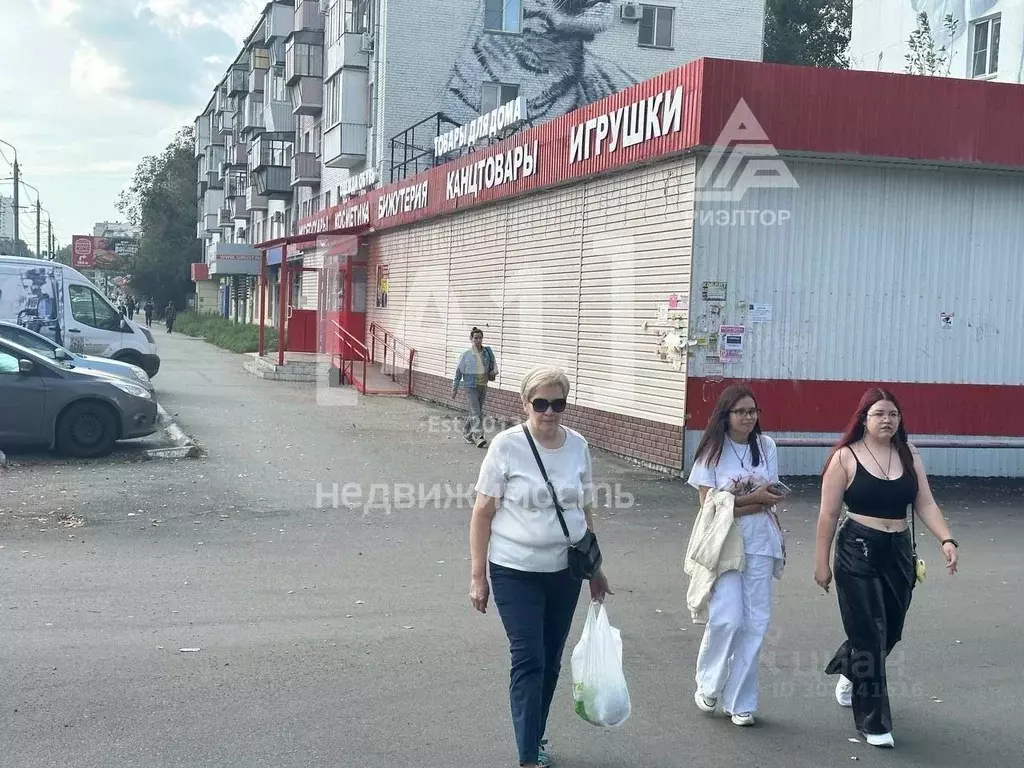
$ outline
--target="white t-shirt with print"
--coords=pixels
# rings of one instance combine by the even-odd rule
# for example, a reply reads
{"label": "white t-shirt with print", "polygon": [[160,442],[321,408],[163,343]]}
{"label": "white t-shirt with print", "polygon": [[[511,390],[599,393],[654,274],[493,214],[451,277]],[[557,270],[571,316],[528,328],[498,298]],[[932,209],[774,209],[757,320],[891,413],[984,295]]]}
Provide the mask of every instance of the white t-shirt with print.
{"label": "white t-shirt with print", "polygon": [[[556,572],[568,568],[567,544],[555,507],[522,427],[518,425],[502,432],[493,438],[480,470],[476,491],[498,499],[496,513],[492,521],[489,555],[490,562],[517,570],[535,572]],[[579,432],[564,427],[566,440],[559,449],[547,449],[534,439],[549,478],[556,491],[571,539],[575,544],[587,533],[583,506],[593,503],[592,461],[588,443]]]}
{"label": "white t-shirt with print", "polygon": [[[750,446],[734,442],[727,434],[718,466],[708,467],[703,459],[699,462],[695,462],[687,482],[698,490],[702,486],[727,491],[736,496],[748,495],[761,485],[778,481],[777,447],[771,438],[763,434],[759,436],[761,458],[758,466],[753,466]],[[764,512],[743,516],[736,519],[743,536],[745,553],[755,555],[766,555],[781,560],[783,556],[781,533],[768,513]]]}

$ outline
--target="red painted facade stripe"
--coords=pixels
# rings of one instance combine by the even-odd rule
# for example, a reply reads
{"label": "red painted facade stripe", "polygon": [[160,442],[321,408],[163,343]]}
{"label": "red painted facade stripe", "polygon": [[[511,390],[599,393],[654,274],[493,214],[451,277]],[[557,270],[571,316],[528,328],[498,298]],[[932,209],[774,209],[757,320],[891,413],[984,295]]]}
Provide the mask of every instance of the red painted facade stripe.
{"label": "red painted facade stripe", "polygon": [[[927,383],[894,383],[798,380],[752,380],[743,382],[753,390],[762,409],[761,425],[768,432],[841,432],[853,414],[865,390],[878,385],[888,389],[902,402],[906,427],[911,435],[931,435],[1024,437],[1024,386]],[[687,429],[705,429],[718,395],[733,381],[711,382],[699,377],[689,377],[687,383]]]}
{"label": "red painted facade stripe", "polygon": [[[741,99],[745,100],[773,146],[781,152],[819,156],[899,159],[1024,169],[1024,87],[1012,84],[710,59],[702,59],[672,70],[547,123],[519,133],[498,144],[363,195],[298,222],[299,230],[313,225],[311,233],[338,228],[339,214],[368,203],[370,227],[378,231],[651,161],[697,148],[714,146]],[[569,165],[572,128],[591,118],[680,87],[685,91],[681,131],[609,152]],[[538,145],[537,173],[458,200],[446,200],[446,174],[519,146],[531,146]],[[427,206],[380,220],[377,202],[381,196],[427,181]]]}

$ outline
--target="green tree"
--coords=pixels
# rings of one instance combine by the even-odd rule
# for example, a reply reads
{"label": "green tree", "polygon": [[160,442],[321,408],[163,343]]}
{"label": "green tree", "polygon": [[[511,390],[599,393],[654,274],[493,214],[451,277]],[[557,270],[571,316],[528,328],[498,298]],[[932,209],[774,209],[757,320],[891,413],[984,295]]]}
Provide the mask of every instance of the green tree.
{"label": "green tree", "polygon": [[[943,46],[936,50],[929,19],[926,12],[920,12],[917,18],[917,26],[908,39],[909,52],[905,56],[907,63],[905,69],[906,73],[929,76],[948,76],[952,64],[950,52]],[[943,18],[943,25],[951,41],[954,37],[959,23],[950,13]]]}
{"label": "green tree", "polygon": [[194,152],[194,126],[185,126],[159,156],[146,156],[138,165],[131,186],[121,193],[117,206],[128,222],[142,231],[137,254],[131,258],[125,271],[131,274],[131,284],[135,295],[153,297],[156,307],[163,307],[171,300],[180,310],[186,306],[186,296],[191,292],[190,264],[203,260],[202,247],[196,236],[197,194],[197,169]]}
{"label": "green tree", "polygon": [[852,0],[766,0],[764,58],[766,62],[830,68],[849,68],[849,47],[852,23]]}

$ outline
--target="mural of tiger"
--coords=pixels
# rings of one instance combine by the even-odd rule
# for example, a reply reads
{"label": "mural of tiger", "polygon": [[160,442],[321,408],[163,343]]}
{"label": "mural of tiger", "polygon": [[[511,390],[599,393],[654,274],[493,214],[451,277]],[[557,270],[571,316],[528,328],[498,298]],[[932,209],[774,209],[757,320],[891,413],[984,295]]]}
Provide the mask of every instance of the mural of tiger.
{"label": "mural of tiger", "polygon": [[528,123],[536,125],[598,100],[639,82],[638,78],[613,62],[600,58],[591,50],[594,40],[611,26],[616,16],[617,4],[611,0],[523,0],[522,34],[493,33],[484,31],[485,0],[480,0],[480,6],[470,34],[470,43],[455,64],[448,82],[442,110],[449,119],[464,125],[479,115],[481,110],[482,82],[494,82],[517,85],[527,113]]}

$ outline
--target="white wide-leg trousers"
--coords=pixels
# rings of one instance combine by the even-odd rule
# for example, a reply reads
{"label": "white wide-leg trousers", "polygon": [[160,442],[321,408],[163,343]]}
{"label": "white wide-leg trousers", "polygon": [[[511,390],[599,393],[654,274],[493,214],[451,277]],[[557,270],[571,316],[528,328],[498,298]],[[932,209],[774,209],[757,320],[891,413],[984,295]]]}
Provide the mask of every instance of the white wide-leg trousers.
{"label": "white wide-leg trousers", "polygon": [[708,620],[698,655],[696,681],[699,692],[706,697],[720,699],[723,711],[731,714],[756,712],[758,702],[760,653],[771,618],[772,588],[774,561],[770,556],[747,554],[744,571],[730,571],[723,574],[715,581],[708,607]]}

